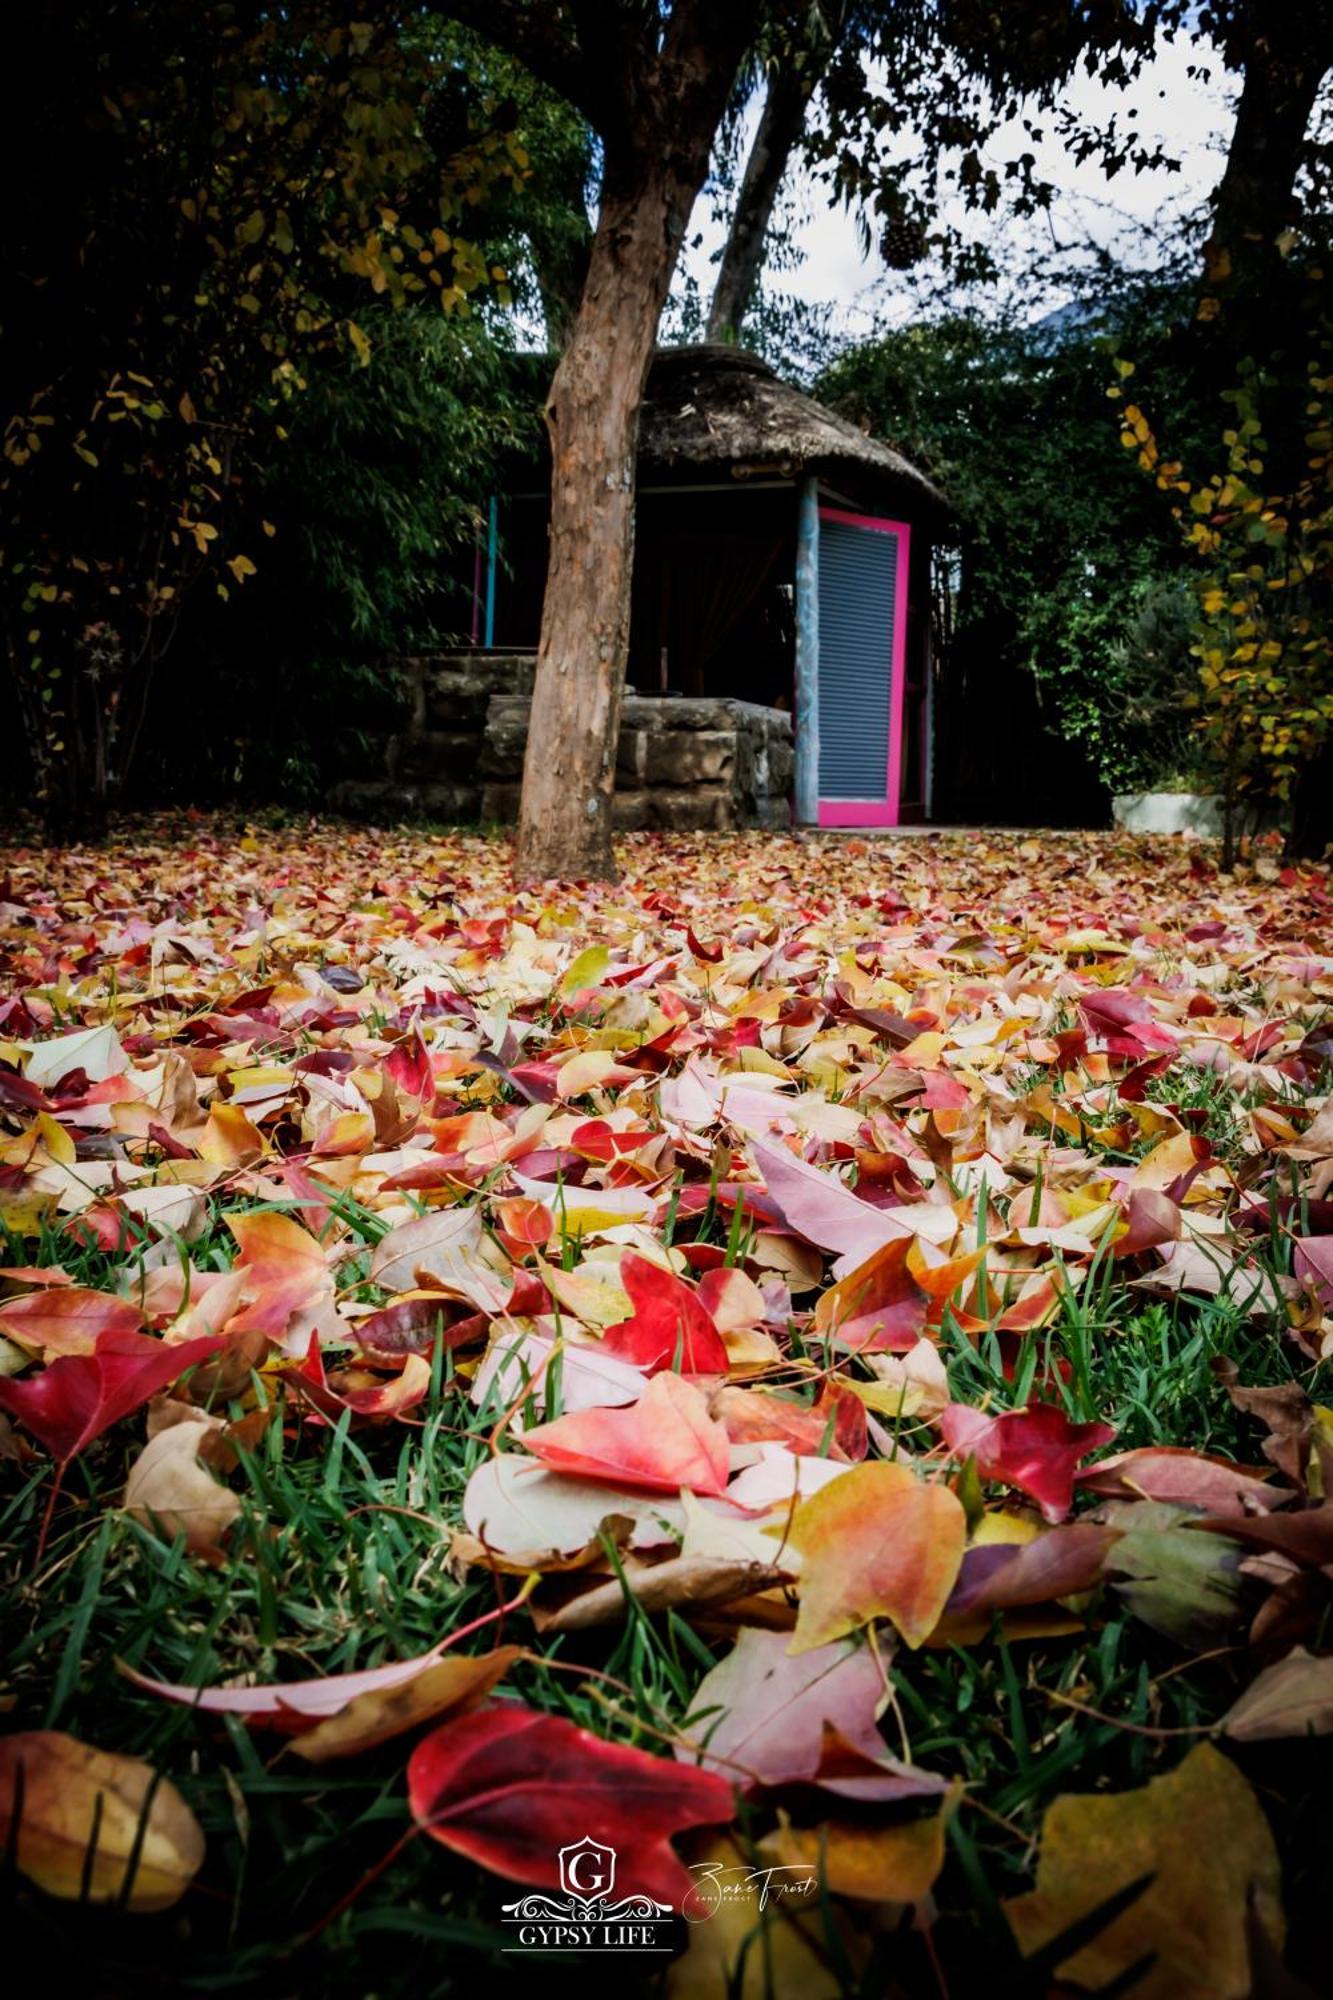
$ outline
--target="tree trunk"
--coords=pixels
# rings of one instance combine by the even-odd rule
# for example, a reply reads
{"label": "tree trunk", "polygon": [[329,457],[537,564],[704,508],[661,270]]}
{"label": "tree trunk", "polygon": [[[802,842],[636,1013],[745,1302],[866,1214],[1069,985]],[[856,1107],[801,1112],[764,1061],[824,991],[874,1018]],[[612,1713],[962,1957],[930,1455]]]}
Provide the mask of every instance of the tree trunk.
{"label": "tree trunk", "polygon": [[736,341],[752,302],[763,260],[764,245],[776,197],[792,153],[800,137],[810,99],[825,68],[833,41],[827,37],[820,48],[806,51],[802,62],[776,68],[770,78],[761,119],[749,154],[707,321],[707,338],[711,341]]}
{"label": "tree trunk", "polygon": [[1308,124],[1322,80],[1333,57],[1333,37],[1320,22],[1320,9],[1254,8],[1248,46],[1236,52],[1243,70],[1243,82],[1225,170],[1213,198],[1213,222],[1205,253],[1208,291],[1220,297],[1239,296],[1249,308],[1262,314],[1271,304],[1264,287],[1282,272],[1283,259],[1276,240],[1296,217],[1294,188],[1303,157]]}
{"label": "tree trunk", "polygon": [[707,164],[705,156],[693,185],[659,161],[642,163],[639,173],[605,186],[583,294],[545,409],[552,454],[550,552],[521,802],[516,874],[520,882],[579,877],[615,880],[610,815],[629,627],[638,414],[658,326],[690,208]]}

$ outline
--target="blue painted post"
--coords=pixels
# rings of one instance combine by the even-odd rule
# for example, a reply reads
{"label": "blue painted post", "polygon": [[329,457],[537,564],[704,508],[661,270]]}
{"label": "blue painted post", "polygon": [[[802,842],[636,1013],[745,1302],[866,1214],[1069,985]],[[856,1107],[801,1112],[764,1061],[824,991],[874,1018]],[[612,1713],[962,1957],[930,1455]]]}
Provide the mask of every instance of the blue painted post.
{"label": "blue painted post", "polygon": [[818,825],[819,814],[819,520],[817,479],[810,477],[803,482],[800,495],[795,580],[796,637],[795,666],[795,741],[794,816],[797,824]]}
{"label": "blue painted post", "polygon": [[488,506],[486,590],[484,632],[484,643],[487,650],[494,646],[496,577],[498,556],[498,503],[496,495],[491,495]]}

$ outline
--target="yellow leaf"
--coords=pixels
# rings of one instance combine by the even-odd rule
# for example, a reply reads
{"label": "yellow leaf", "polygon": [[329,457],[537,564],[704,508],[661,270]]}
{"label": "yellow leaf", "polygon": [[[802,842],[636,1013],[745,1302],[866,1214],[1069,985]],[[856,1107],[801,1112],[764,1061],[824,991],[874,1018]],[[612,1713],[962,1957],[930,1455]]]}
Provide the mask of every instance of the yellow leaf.
{"label": "yellow leaf", "polygon": [[943,1867],[947,1825],[962,1788],[954,1787],[934,1814],[893,1824],[874,1824],[832,1820],[816,1828],[796,1828],[782,1812],[779,1828],[760,1841],[761,1852],[781,1867],[806,1870],[823,1880],[829,1892],[872,1902],[918,1903],[930,1890]]}
{"label": "yellow leaf", "polygon": [[[44,1731],[19,1732],[0,1741],[0,1848],[11,1845],[17,1868],[49,1895],[75,1901],[83,1899],[85,1872],[87,1900],[95,1903],[122,1900],[130,1911],[147,1912],[169,1908],[180,1900],[203,1862],[205,1842],[200,1826],[179,1791],[144,1761],[95,1749],[61,1732]],[[21,1796],[21,1816],[14,1811]]]}
{"label": "yellow leaf", "polygon": [[597,984],[610,962],[610,953],[607,946],[589,946],[572,961],[559,983],[557,990],[561,997],[567,997]]}
{"label": "yellow leaf", "polygon": [[920,1646],[938,1621],[958,1576],[966,1541],[966,1515],[956,1496],[946,1486],[926,1482],[905,1465],[878,1461],[854,1466],[807,1500],[795,1512],[788,1531],[785,1523],[772,1531],[787,1540],[802,1556],[798,1621],[789,1653],[805,1652],[850,1633],[878,1618],[890,1618],[910,1647]]}
{"label": "yellow leaf", "polygon": [[252,1164],[263,1155],[265,1142],[262,1135],[239,1105],[216,1102],[211,1108],[206,1126],[198,1145],[200,1157],[211,1164],[223,1167],[234,1167]]}
{"label": "yellow leaf", "polygon": [[1154,1960],[1133,1987],[1135,2000],[1242,2000],[1253,1991],[1245,1923],[1249,1903],[1278,1950],[1284,1937],[1278,1856],[1267,1820],[1249,1783],[1224,1755],[1209,1745],[1198,1745],[1175,1770],[1139,1790],[1111,1795],[1085,1794],[1058,1798],[1044,1817],[1035,1891],[1006,1903],[1006,1914],[1024,1956],[1031,1955],[1115,1892],[1147,1873],[1154,1877],[1138,1898],[1091,1943],[1056,1967],[1057,1979],[1088,1988],[1108,1987],[1149,1952]]}
{"label": "yellow leaf", "polygon": [[475,1708],[521,1654],[522,1648],[510,1644],[483,1655],[451,1655],[428,1664],[410,1680],[382,1689],[373,1689],[353,1698],[344,1708],[293,1738],[289,1750],[307,1763],[320,1764],[339,1757],[358,1754],[418,1726],[423,1721]]}
{"label": "yellow leaf", "polygon": [[834,1926],[853,1965],[863,1962],[868,1950],[867,1941],[849,1928],[840,1910],[824,1911],[814,1877],[778,1877],[783,1893],[775,1894],[771,1885],[761,1901],[766,1871],[762,1858],[730,1837],[718,1837],[690,1850],[692,1885],[682,1901],[682,1913],[688,1924],[688,1950],[668,1967],[666,2000],[769,2000],[769,1996],[799,1995],[801,2000],[837,2000],[848,1988],[829,1958],[826,1921]]}

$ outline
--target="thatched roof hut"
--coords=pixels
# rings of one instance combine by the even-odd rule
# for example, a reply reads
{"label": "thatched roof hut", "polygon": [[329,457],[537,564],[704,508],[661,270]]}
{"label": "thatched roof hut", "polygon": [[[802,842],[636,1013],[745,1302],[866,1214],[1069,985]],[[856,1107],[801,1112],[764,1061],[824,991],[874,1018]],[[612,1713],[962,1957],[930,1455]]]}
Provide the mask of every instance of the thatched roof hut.
{"label": "thatched roof hut", "polygon": [[898,493],[923,508],[947,513],[947,499],[922,471],[901,454],[780,377],[759,355],[719,343],[660,348],[654,359],[640,421],[639,480],[713,470],[733,479],[815,476],[860,487],[870,484],[885,497]]}
{"label": "thatched roof hut", "polygon": [[[653,360],[640,422],[628,684],[642,696],[724,699],[789,711],[795,727],[795,817],[824,825],[890,825],[930,815],[934,670],[930,647],[930,550],[949,507],[942,493],[911,460],[784,380],[754,354],[725,345],[661,348]],[[536,646],[547,564],[549,505],[545,473],[527,465],[493,506],[484,595],[480,560],[476,573],[477,638],[504,652]]]}

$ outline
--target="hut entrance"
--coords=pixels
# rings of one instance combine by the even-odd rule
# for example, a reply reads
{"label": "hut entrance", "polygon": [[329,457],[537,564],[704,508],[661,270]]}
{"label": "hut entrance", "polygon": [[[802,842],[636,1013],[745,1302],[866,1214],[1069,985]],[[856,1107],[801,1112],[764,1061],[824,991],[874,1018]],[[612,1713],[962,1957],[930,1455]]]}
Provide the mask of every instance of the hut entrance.
{"label": "hut entrance", "polygon": [[766,706],[791,708],[794,664],[793,574],[795,530],[791,490],[733,488],[719,490],[641,489],[636,503],[636,540],[628,681],[639,693],[734,697]]}

